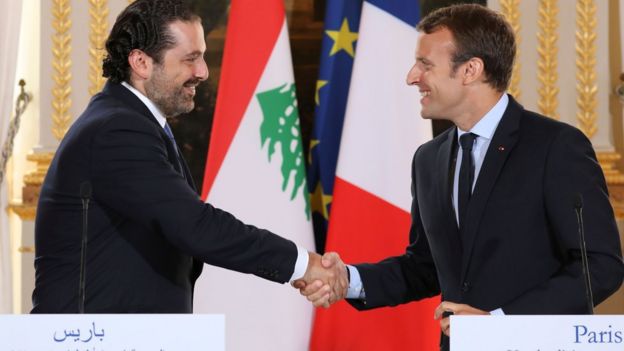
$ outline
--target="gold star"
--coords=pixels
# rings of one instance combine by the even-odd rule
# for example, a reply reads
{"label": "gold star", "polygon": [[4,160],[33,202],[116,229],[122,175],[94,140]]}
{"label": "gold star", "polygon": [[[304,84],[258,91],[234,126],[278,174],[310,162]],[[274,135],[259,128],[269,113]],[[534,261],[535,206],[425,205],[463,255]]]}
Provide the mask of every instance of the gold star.
{"label": "gold star", "polygon": [[309,152],[308,156],[308,160],[309,164],[312,164],[312,149],[320,143],[320,141],[316,139],[311,139],[310,142]]}
{"label": "gold star", "polygon": [[358,39],[358,33],[350,31],[348,22],[346,18],[344,18],[341,27],[339,31],[333,31],[327,30],[326,32],[329,37],[334,40],[334,45],[333,45],[329,55],[331,56],[341,50],[346,51],[350,56],[354,57],[354,48],[353,43]]}
{"label": "gold star", "polygon": [[315,101],[316,105],[320,105],[319,92],[320,89],[324,86],[328,84],[328,81],[326,80],[317,80],[316,86],[315,97]]}
{"label": "gold star", "polygon": [[310,198],[312,210],[315,212],[322,214],[325,219],[328,220],[328,212],[327,207],[332,201],[333,196],[329,195],[324,195],[321,183],[319,180],[315,189],[314,193],[312,193]]}

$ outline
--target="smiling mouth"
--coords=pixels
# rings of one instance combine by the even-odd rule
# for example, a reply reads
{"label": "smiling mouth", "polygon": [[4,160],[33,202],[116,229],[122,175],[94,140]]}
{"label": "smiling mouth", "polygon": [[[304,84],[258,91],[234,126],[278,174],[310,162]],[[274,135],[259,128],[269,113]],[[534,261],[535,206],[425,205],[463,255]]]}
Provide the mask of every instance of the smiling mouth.
{"label": "smiling mouth", "polygon": [[184,87],[186,91],[192,95],[195,95],[196,91],[196,86],[194,85],[185,85]]}
{"label": "smiling mouth", "polygon": [[430,96],[431,92],[432,91],[420,91],[421,98],[422,97],[426,97]]}
{"label": "smiling mouth", "polygon": [[191,93],[195,94],[196,89],[197,85],[201,82],[198,80],[190,80],[183,84],[184,88],[188,89]]}

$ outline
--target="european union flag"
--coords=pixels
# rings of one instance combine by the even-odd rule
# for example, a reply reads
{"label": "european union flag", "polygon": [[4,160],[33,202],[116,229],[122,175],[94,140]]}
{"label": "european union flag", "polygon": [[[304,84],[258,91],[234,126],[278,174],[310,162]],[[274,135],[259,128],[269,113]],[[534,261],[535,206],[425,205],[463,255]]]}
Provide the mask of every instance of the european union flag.
{"label": "european union flag", "polygon": [[315,100],[316,104],[315,115],[315,123],[310,143],[310,150],[308,170],[308,185],[311,197],[316,246],[317,251],[324,252],[334,184],[334,180],[352,69],[355,55],[362,4],[362,0],[333,0],[327,2],[319,74],[317,82]]}

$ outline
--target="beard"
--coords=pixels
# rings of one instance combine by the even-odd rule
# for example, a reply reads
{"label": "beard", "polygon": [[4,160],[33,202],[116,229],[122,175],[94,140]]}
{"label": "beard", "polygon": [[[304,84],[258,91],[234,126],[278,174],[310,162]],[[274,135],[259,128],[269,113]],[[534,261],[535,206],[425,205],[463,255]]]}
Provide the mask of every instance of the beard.
{"label": "beard", "polygon": [[191,94],[186,88],[196,87],[200,80],[198,79],[190,79],[180,86],[169,78],[162,68],[157,65],[150,80],[145,85],[146,96],[159,108],[166,118],[171,118],[192,111],[194,107],[194,100],[195,90]]}

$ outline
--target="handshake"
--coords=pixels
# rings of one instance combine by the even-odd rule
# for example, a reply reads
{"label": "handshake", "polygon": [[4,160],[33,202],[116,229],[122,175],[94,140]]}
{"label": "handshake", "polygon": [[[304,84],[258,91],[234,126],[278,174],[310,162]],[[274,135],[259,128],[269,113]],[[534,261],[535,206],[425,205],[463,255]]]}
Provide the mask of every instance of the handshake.
{"label": "handshake", "polygon": [[[333,252],[325,253],[322,257],[318,254],[309,252],[309,258],[307,270],[302,278],[296,280],[291,284],[316,307],[322,307],[327,308],[332,304],[346,297],[349,286],[349,274],[347,268],[337,253]],[[442,301],[438,307],[434,310],[434,319],[438,320],[442,331],[445,335],[450,336],[450,314],[459,315],[487,315],[491,313],[465,304],[457,303],[449,301]]]}
{"label": "handshake", "polygon": [[323,307],[327,308],[332,304],[346,297],[349,284],[348,272],[347,268],[337,253],[333,252],[326,253],[322,256],[315,253],[309,252],[309,259],[307,268],[303,277],[294,281],[292,284],[294,288],[299,289],[301,294],[307,298],[316,307]]}

